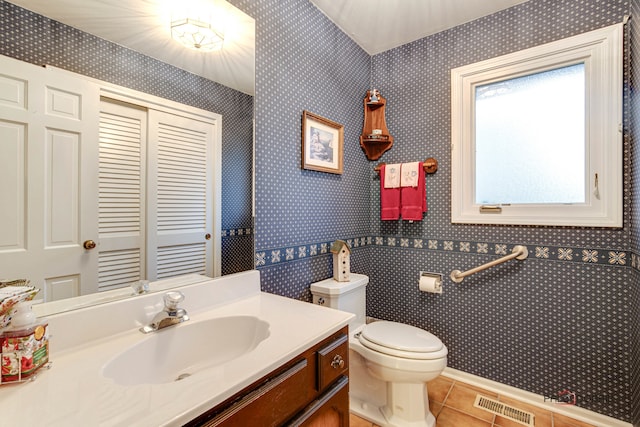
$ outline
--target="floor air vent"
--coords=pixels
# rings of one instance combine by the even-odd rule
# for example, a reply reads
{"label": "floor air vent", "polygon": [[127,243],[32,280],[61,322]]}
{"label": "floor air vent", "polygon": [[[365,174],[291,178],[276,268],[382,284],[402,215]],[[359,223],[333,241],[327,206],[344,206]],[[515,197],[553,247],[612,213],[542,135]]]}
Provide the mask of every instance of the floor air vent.
{"label": "floor air vent", "polygon": [[526,426],[534,427],[534,414],[513,407],[499,402],[481,395],[477,395],[474,404],[475,407],[485,410]]}

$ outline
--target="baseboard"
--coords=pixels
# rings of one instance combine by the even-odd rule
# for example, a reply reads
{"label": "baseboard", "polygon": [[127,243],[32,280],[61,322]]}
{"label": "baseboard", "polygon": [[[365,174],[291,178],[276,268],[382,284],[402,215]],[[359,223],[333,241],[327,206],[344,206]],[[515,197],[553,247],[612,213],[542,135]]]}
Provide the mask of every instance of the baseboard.
{"label": "baseboard", "polygon": [[498,394],[503,394],[528,404],[590,424],[600,427],[633,427],[632,424],[576,406],[566,405],[561,405],[545,402],[544,396],[539,395],[468,373],[447,367],[443,372],[441,376],[456,380],[494,392]]}

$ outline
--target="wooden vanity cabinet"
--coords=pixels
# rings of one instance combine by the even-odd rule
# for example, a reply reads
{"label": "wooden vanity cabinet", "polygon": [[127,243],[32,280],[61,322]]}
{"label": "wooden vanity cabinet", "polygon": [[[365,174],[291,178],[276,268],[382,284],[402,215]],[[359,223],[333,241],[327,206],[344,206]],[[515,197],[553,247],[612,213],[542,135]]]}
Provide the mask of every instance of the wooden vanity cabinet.
{"label": "wooden vanity cabinet", "polygon": [[348,371],[348,329],[345,327],[315,345],[230,398],[185,425],[189,427],[240,427],[249,426],[272,427],[281,426],[334,427],[349,426]]}

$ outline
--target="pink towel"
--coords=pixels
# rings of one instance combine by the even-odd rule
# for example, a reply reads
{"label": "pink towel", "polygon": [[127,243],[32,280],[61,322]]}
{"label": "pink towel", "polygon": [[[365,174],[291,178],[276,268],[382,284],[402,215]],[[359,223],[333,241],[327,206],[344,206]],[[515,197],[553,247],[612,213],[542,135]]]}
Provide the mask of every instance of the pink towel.
{"label": "pink towel", "polygon": [[380,196],[381,216],[381,220],[398,220],[400,213],[400,202],[401,190],[399,187],[393,188],[385,188],[384,184],[385,176],[385,165],[381,165],[380,176]]}
{"label": "pink towel", "polygon": [[417,187],[407,186],[409,187],[401,187],[401,214],[403,220],[418,221],[423,220],[423,213],[427,211],[426,197],[425,178],[424,171],[420,167],[420,173],[418,173],[418,183]]}

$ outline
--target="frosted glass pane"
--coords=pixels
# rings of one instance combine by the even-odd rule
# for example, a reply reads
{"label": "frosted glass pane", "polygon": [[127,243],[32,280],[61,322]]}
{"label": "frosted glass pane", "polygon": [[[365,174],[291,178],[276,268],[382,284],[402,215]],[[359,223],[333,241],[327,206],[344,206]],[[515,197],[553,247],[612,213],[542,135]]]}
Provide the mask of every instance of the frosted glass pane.
{"label": "frosted glass pane", "polygon": [[475,88],[475,166],[476,176],[475,203],[482,204],[585,203],[585,166],[586,162],[585,121],[585,64],[578,64],[480,86]]}

